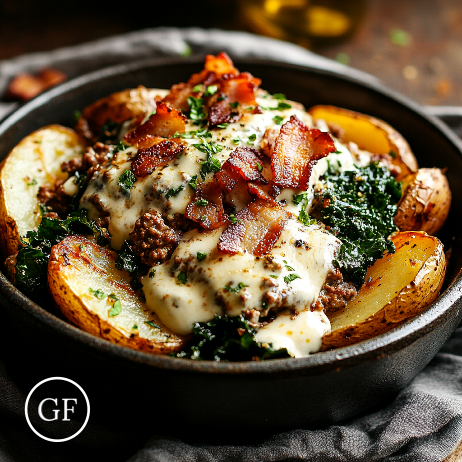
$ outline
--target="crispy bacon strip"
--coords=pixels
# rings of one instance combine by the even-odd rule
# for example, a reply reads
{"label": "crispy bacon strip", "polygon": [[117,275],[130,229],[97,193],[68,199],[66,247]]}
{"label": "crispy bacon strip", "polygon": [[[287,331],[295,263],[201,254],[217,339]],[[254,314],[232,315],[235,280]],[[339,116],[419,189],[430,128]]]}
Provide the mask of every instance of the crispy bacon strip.
{"label": "crispy bacon strip", "polygon": [[267,181],[261,174],[263,160],[260,159],[258,151],[249,147],[237,147],[231,154],[225,163],[224,163],[222,168],[228,168],[240,174],[243,179],[247,181],[256,181],[266,185]]}
{"label": "crispy bacon strip", "polygon": [[259,166],[262,167],[262,163],[263,163],[255,149],[248,147],[241,147],[235,149],[231,154],[220,170],[214,176],[214,177],[222,191],[229,192],[233,189],[236,183],[241,180],[250,181],[255,181],[262,184],[266,184],[267,180],[261,174]]}
{"label": "crispy bacon strip", "polygon": [[227,96],[229,104],[237,101],[242,105],[252,106],[257,107],[257,103],[255,99],[255,89],[261,84],[261,80],[252,76],[251,74],[245,72],[235,76],[224,76],[220,81],[220,91],[222,94]]}
{"label": "crispy bacon strip", "polygon": [[169,140],[164,140],[148,148],[139,150],[131,165],[131,170],[135,175],[137,177],[143,177],[151,174],[156,169],[182,154],[186,147],[185,142],[179,138],[174,138]]}
{"label": "crispy bacon strip", "polygon": [[334,142],[330,135],[317,129],[310,129],[294,115],[281,128],[280,132],[276,140],[271,160],[272,164],[273,176],[274,183],[282,188],[294,188],[307,190],[311,173],[312,167],[318,160],[326,156],[331,152],[336,150]]}
{"label": "crispy bacon strip", "polygon": [[220,52],[217,56],[207,55],[205,59],[205,70],[212,72],[214,72],[217,76],[219,78],[225,75],[236,75],[240,72],[235,68],[233,63],[229,56],[224,52]]}
{"label": "crispy bacon strip", "polygon": [[232,123],[237,121],[240,117],[240,113],[238,109],[231,106],[229,101],[226,98],[215,102],[209,107],[208,118],[210,128],[214,128],[218,125],[225,123]]}
{"label": "crispy bacon strip", "polygon": [[[189,107],[187,101],[188,96],[201,97],[206,87],[215,83],[224,75],[229,75],[233,76],[238,74],[239,72],[234,66],[227,53],[221,52],[216,56],[210,55],[206,56],[204,70],[191,76],[187,83],[180,83],[172,86],[170,93],[162,100],[171,107],[175,108],[184,112],[188,111]],[[199,84],[203,84],[203,90],[198,92],[193,92],[193,88]]]}
{"label": "crispy bacon strip", "polygon": [[214,179],[206,183],[198,183],[196,192],[193,198],[186,208],[185,216],[190,219],[200,224],[203,228],[210,229],[215,229],[227,222],[227,217],[224,212],[222,198],[222,191],[217,183]]}
{"label": "crispy bacon strip", "polygon": [[124,136],[124,141],[132,145],[136,145],[142,139],[149,135],[153,135],[166,138],[174,136],[175,133],[185,133],[186,117],[179,111],[166,105],[164,102],[157,102],[157,109],[155,114],[151,115],[149,119],[144,123]]}
{"label": "crispy bacon strip", "polygon": [[272,204],[278,202],[274,199],[280,194],[280,189],[276,186],[274,184],[270,183],[266,185],[257,184],[250,182],[246,184],[248,191],[251,195],[264,200]]}
{"label": "crispy bacon strip", "polygon": [[269,201],[263,199],[257,198],[246,207],[238,212],[235,216],[238,222],[229,224],[220,237],[218,245],[218,250],[225,253],[232,254],[247,252],[251,253],[256,256],[264,255],[270,251],[280,236],[285,224],[289,218],[289,215],[275,200]]}

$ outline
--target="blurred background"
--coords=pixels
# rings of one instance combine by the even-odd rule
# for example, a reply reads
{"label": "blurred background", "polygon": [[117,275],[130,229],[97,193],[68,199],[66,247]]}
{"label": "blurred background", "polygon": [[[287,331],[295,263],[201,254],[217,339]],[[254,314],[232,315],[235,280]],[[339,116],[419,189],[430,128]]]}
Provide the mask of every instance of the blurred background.
{"label": "blurred background", "polygon": [[0,61],[30,52],[45,51],[146,28],[165,26],[216,28],[248,31],[295,42],[317,53],[370,73],[380,78],[383,83],[422,104],[441,105],[462,105],[462,0],[209,0],[164,2],[139,0],[119,6],[117,2],[80,0],[0,0]]}

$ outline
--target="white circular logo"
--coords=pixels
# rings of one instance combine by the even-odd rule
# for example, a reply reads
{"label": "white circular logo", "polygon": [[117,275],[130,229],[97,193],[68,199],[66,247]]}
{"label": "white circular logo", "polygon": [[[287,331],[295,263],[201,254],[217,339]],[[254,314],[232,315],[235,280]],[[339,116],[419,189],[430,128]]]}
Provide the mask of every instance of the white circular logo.
{"label": "white circular logo", "polygon": [[[84,429],[88,422],[90,415],[90,405],[88,397],[82,387],[74,381],[64,377],[52,377],[41,381],[32,388],[27,397],[25,405],[25,415],[28,425],[35,434],[46,441],[55,442],[64,442],[72,439],[79,435]],[[69,435],[62,438],[50,438],[40,433],[33,425],[31,419],[36,422],[41,421],[41,426],[46,430],[47,424],[55,428],[57,420],[60,426],[60,430],[66,434],[73,432]],[[82,426],[76,431],[76,421],[83,420]],[[31,403],[31,398],[34,393],[34,397]],[[84,417],[78,420],[78,416]],[[75,417],[72,421],[70,417]]]}

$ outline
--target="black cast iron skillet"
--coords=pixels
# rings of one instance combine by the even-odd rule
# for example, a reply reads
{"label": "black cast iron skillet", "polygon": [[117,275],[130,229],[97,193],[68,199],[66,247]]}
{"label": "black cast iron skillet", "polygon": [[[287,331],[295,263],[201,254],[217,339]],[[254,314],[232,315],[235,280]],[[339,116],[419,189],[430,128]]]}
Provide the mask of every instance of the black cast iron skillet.
{"label": "black cast iron skillet", "polygon": [[[153,435],[159,432],[200,441],[215,442],[225,440],[242,441],[242,435],[250,435],[252,439],[272,432],[299,427],[312,428],[344,420],[382,404],[410,381],[433,357],[461,320],[462,254],[459,231],[462,227],[462,143],[441,121],[428,115],[416,104],[378,84],[364,83],[352,77],[306,67],[253,59],[236,61],[236,66],[262,79],[262,87],[272,92],[284,92],[289,99],[301,102],[307,107],[317,104],[330,104],[351,109],[384,119],[398,130],[408,140],[421,166],[446,168],[454,203],[441,239],[452,252],[444,289],[438,300],[420,316],[385,334],[353,346],[316,354],[306,358],[240,363],[199,362],[137,352],[91,336],[57,317],[50,306],[40,307],[25,297],[0,274],[0,294],[2,325],[6,326],[1,341],[3,347],[15,352],[9,363],[9,371],[26,393],[41,379],[61,375],[77,381],[89,394],[93,419],[127,428],[127,433]],[[105,69],[63,84],[20,108],[0,126],[0,160],[24,137],[34,130],[51,123],[70,125],[73,112],[110,93],[141,84],[149,87],[168,88],[202,69],[202,60],[157,59]]]}

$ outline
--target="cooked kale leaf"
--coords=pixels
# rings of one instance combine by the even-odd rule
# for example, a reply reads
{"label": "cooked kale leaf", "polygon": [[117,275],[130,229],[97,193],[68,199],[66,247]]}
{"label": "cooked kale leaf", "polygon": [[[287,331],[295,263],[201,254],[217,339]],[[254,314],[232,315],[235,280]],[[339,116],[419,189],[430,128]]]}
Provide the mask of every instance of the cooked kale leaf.
{"label": "cooked kale leaf", "polygon": [[244,318],[244,316],[230,317],[226,315],[220,316],[216,314],[214,319],[208,322],[199,322],[194,325],[194,330],[192,339],[188,350],[173,355],[177,357],[194,359],[224,361],[242,361],[256,359],[272,359],[289,357],[287,350],[283,349],[276,350],[269,345],[264,346],[255,339],[255,331]]}
{"label": "cooked kale leaf", "polygon": [[96,236],[98,245],[106,245],[108,241],[106,234],[97,226],[95,222],[88,220],[86,209],[81,209],[71,213],[65,220],[43,217],[36,231],[28,231],[25,237],[22,238],[23,247],[19,250],[16,258],[15,273],[15,277],[18,288],[27,295],[34,295],[46,289],[47,267],[50,256],[51,248],[65,238],[66,236],[79,234]]}
{"label": "cooked kale leaf", "polygon": [[320,213],[320,220],[343,242],[335,263],[344,275],[359,288],[363,284],[368,267],[383,256],[384,252],[394,253],[394,244],[386,238],[397,229],[394,223],[393,218],[397,209],[396,205],[402,194],[401,184],[394,179],[387,168],[380,166],[376,163],[372,163],[368,166],[360,168],[356,171],[348,171],[341,173],[331,166],[324,177],[326,188],[318,195],[319,203],[324,205]]}

